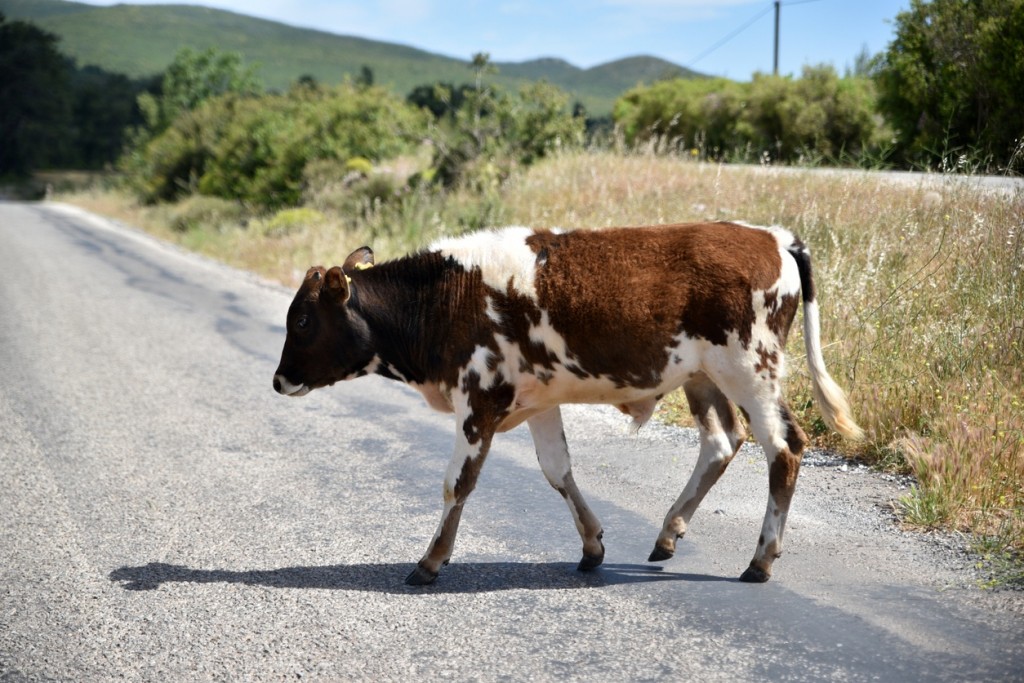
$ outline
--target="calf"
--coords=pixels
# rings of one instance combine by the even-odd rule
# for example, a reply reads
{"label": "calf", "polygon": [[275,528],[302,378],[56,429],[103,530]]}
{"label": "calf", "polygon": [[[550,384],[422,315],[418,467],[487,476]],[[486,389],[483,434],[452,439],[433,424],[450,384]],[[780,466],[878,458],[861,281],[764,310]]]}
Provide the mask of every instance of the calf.
{"label": "calf", "polygon": [[449,560],[464,503],[473,489],[495,433],[528,423],[542,471],[552,486],[564,497],[583,542],[580,570],[595,569],[603,561],[602,527],[574,481],[559,406],[564,403],[614,404],[639,426],[649,419],[659,399],[682,386],[700,433],[699,459],[688,483],[666,517],[648,561],[668,560],[702,499],[738,451],[746,435],[733,406],[739,406],[769,462],[769,498],[754,558],[739,579],[750,582],[767,582],[773,562],[782,552],[783,530],[807,438],[781,398],[785,342],[803,293],[804,335],[814,394],[828,426],[851,439],[860,437],[844,395],[824,368],[809,253],[802,243],[786,230],[722,222],[567,232],[514,227],[443,240],[417,254],[375,265],[370,248],[357,249],[340,267],[309,269],[288,312],[286,341],[273,384],[279,393],[296,397],[339,381],[374,373],[415,386],[432,407],[455,415],[455,448],[444,479],[444,507],[436,533],[407,583],[430,584]]}

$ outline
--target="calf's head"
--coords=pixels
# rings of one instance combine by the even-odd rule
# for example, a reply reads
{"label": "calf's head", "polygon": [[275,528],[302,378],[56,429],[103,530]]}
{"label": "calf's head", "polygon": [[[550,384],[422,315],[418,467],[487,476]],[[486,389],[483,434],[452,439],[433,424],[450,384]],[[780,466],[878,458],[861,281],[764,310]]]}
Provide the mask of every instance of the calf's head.
{"label": "calf's head", "polygon": [[374,354],[370,346],[369,331],[363,318],[351,309],[352,283],[346,272],[368,267],[373,263],[372,251],[364,246],[348,257],[344,266],[327,269],[319,266],[309,269],[288,311],[286,337],[279,365],[274,375],[273,386],[281,395],[302,396],[314,389],[330,385],[352,376],[369,364]]}

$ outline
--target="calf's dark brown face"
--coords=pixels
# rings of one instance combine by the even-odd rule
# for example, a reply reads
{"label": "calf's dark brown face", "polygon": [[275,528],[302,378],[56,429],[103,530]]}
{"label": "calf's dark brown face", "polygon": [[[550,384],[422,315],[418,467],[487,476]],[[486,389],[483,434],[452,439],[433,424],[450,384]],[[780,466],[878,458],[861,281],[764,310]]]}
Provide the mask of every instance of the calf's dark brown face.
{"label": "calf's dark brown face", "polygon": [[369,347],[368,332],[364,321],[347,306],[351,295],[351,283],[342,268],[336,266],[328,270],[318,266],[309,269],[289,309],[287,317],[287,332],[281,359],[273,380],[274,389],[283,395],[303,396],[313,389],[327,386],[351,376],[369,363],[374,355]]}

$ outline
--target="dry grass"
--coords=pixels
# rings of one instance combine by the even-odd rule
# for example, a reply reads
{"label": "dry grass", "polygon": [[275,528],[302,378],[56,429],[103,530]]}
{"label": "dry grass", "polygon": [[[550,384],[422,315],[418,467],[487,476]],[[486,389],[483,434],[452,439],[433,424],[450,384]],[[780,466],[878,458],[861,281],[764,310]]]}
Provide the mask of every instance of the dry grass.
{"label": "dry grass", "polygon": [[197,211],[197,204],[207,204],[208,198],[187,199],[175,205],[143,206],[122,190],[95,186],[57,194],[56,198],[140,228],[158,237],[240,268],[251,270],[289,286],[297,286],[309,266],[340,264],[353,249],[370,244],[380,258],[390,258],[420,247],[441,236],[469,230],[500,222],[500,201],[496,195],[480,196],[467,192],[457,192],[443,197],[432,189],[408,190],[402,201],[383,204],[367,201],[358,203],[346,212],[308,208],[288,209],[270,215],[252,214],[239,207],[237,221],[192,219],[209,211]]}
{"label": "dry grass", "polygon": [[[800,235],[812,249],[821,305],[825,357],[834,376],[849,391],[856,416],[871,436],[865,445],[842,444],[826,432],[813,404],[799,340],[791,343],[787,394],[800,419],[822,443],[882,465],[912,470],[921,483],[905,504],[908,520],[917,525],[954,527],[987,535],[996,547],[1024,550],[1024,380],[1024,198],[982,192],[952,181],[938,192],[930,186],[895,185],[868,174],[851,175],[708,165],[649,155],[627,156],[597,154],[566,157],[533,170],[510,188],[505,200],[509,220],[533,225],[600,226],[714,219],[741,219],[760,224],[782,224]],[[687,412],[679,396],[667,402],[667,415],[676,419]],[[919,499],[940,500],[942,505],[921,508]]]}
{"label": "dry grass", "polygon": [[[904,502],[907,521],[916,525],[960,528],[987,536],[993,548],[1024,550],[1024,255],[1024,197],[984,193],[953,182],[936,191],[929,186],[895,185],[875,176],[718,166],[648,154],[576,153],[542,163],[511,179],[500,196],[477,197],[462,193],[443,199],[425,192],[389,207],[367,206],[349,217],[325,213],[318,220],[281,231],[258,229],[273,217],[253,217],[248,228],[175,231],[165,227],[174,208],[125,207],[124,199],[105,193],[80,193],[68,199],[97,212],[112,215],[220,259],[293,285],[311,263],[339,263],[353,248],[370,243],[382,258],[404,253],[438,236],[489,224],[515,223],[539,226],[595,227],[717,219],[739,219],[762,224],[784,224],[811,246],[822,311],[822,332],[829,371],[849,391],[856,418],[870,433],[865,445],[843,444],[827,432],[813,404],[799,336],[791,343],[787,397],[801,422],[820,443],[888,467],[913,471],[920,483]],[[662,416],[681,421],[688,411],[680,397],[670,397]]]}

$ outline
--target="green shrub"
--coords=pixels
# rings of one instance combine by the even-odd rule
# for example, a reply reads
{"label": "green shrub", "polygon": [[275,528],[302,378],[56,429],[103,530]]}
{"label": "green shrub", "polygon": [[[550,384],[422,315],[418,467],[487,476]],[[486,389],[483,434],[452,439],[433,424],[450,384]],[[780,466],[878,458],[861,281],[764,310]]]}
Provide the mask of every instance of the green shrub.
{"label": "green shrub", "polygon": [[357,173],[365,177],[370,175],[373,171],[373,164],[367,159],[363,157],[354,157],[347,160],[344,165],[345,170],[350,173]]}
{"label": "green shrub", "polygon": [[266,220],[255,223],[254,230],[260,235],[268,237],[280,237],[301,231],[306,228],[314,227],[323,224],[326,220],[325,215],[314,209],[303,207],[282,209]]}
{"label": "green shrub", "polygon": [[293,91],[287,95],[267,95],[256,97],[229,95],[208,100],[195,109],[179,116],[164,133],[132,150],[121,163],[131,186],[144,202],[172,200],[194,192],[241,201],[254,206],[272,209],[296,205],[302,196],[310,162],[322,161],[351,162],[355,171],[404,152],[422,136],[426,116],[380,88],[369,87],[357,88],[347,84],[331,89]]}
{"label": "green shrub", "polygon": [[694,150],[701,158],[720,160],[804,162],[810,159],[849,160],[874,155],[885,139],[886,132],[874,111],[874,89],[870,80],[860,77],[839,78],[831,66],[805,67],[800,79],[756,74],[751,83],[738,83],[721,79],[702,80],[676,79],[634,88],[616,102],[613,116],[630,144],[655,143],[661,148],[675,151]]}
{"label": "green shrub", "polygon": [[187,198],[173,207],[170,217],[171,227],[178,232],[185,232],[198,229],[212,229],[218,231],[223,231],[227,228],[239,225],[245,220],[246,213],[244,209],[238,202],[215,197],[206,197],[197,195]]}
{"label": "green shrub", "polygon": [[639,86],[628,92],[616,102],[613,115],[616,124],[622,128],[630,145],[653,140],[667,143],[672,149],[697,149],[704,158],[719,158],[742,145],[744,140],[737,127],[743,102],[742,85],[723,79],[674,79],[660,81],[650,86]]}

